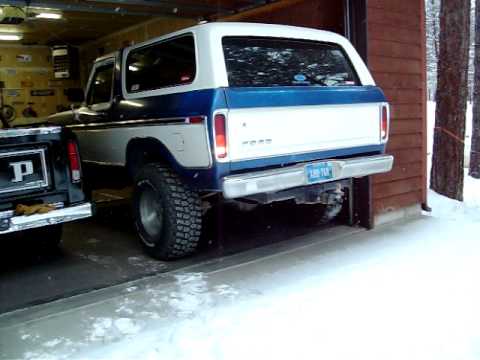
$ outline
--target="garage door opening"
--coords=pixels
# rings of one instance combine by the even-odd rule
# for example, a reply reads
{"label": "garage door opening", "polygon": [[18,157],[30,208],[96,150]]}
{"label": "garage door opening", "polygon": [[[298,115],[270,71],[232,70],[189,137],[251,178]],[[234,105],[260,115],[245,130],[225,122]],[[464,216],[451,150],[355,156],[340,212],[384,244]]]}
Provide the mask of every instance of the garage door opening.
{"label": "garage door opening", "polygon": [[[123,1],[121,6],[107,2],[94,2],[59,5],[53,12],[63,19],[58,22],[53,19],[43,22],[39,16],[43,2],[34,2],[24,14],[29,20],[17,26],[23,33],[22,45],[2,47],[3,66],[7,67],[3,81],[6,102],[15,109],[16,116],[12,121],[13,125],[42,122],[48,114],[80,105],[72,94],[86,85],[93,60],[118,49],[195,24],[201,19],[271,23],[302,26],[332,31],[349,37],[362,56],[366,55],[366,12],[364,1],[323,1],[280,1],[258,7],[252,2],[239,1],[217,2],[214,6],[201,0],[192,5],[174,1],[158,4]],[[95,192],[98,209],[98,217],[65,226],[62,249],[57,253],[42,253],[19,242],[11,241],[2,256],[0,282],[0,313],[172,270],[212,258],[290,239],[320,229],[310,207],[284,203],[275,203],[247,211],[249,204],[239,207],[228,204],[218,205],[206,215],[200,253],[194,257],[169,263],[154,260],[143,254],[133,227],[129,205],[130,194],[120,181],[116,188],[102,189]],[[337,223],[327,224],[327,228],[351,221],[370,228],[372,221],[370,183],[367,178],[353,182],[354,194]],[[61,59],[52,52],[52,46],[65,56]],[[106,171],[105,178],[116,177],[113,171]],[[222,242],[216,241],[222,233]]]}

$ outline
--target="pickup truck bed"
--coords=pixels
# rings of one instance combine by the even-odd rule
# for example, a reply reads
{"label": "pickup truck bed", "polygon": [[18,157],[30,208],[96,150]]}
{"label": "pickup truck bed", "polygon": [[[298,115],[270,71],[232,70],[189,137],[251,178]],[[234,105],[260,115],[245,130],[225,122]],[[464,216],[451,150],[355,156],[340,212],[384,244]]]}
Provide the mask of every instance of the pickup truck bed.
{"label": "pickup truck bed", "polygon": [[0,234],[5,234],[64,223],[70,221],[88,217],[92,215],[92,206],[87,200],[82,188],[80,163],[73,134],[59,127],[39,127],[37,128],[20,128],[0,130]]}

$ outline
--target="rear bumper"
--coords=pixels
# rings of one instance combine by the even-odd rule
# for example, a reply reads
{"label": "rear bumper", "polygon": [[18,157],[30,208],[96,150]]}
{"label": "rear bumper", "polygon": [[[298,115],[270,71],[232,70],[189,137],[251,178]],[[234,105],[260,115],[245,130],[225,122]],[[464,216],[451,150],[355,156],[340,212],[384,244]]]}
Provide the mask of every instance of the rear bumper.
{"label": "rear bumper", "polygon": [[5,234],[45,226],[63,223],[90,217],[93,213],[92,206],[89,202],[83,204],[54,210],[44,214],[37,214],[26,216],[25,215],[19,216],[14,216],[13,211],[9,211],[0,213],[0,234]]}
{"label": "rear bumper", "polygon": [[224,197],[229,199],[242,197],[255,194],[274,192],[296,187],[310,185],[307,178],[305,167],[308,165],[327,161],[333,165],[333,177],[327,180],[314,182],[316,183],[329,182],[349,178],[356,178],[390,171],[393,165],[394,156],[388,155],[377,155],[373,156],[346,159],[317,161],[299,164],[292,166],[264,171],[252,172],[243,174],[224,177],[222,187]]}

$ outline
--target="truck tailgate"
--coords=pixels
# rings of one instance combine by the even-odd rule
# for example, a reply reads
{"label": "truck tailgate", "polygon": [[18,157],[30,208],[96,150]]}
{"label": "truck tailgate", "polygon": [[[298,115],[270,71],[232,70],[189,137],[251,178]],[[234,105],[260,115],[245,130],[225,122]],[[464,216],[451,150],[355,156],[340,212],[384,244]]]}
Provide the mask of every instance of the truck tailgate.
{"label": "truck tailgate", "polygon": [[229,105],[227,120],[227,130],[229,157],[231,161],[236,161],[252,159],[355,147],[380,144],[381,108],[383,101],[383,95],[375,97],[367,96],[359,96],[354,90],[350,97],[341,89],[335,89],[344,92],[339,100],[343,104],[332,103],[331,91],[308,89],[308,92],[297,90],[282,91],[276,90],[270,90],[261,94],[257,93],[258,99],[249,98],[249,94],[236,90],[227,90],[227,101]]}

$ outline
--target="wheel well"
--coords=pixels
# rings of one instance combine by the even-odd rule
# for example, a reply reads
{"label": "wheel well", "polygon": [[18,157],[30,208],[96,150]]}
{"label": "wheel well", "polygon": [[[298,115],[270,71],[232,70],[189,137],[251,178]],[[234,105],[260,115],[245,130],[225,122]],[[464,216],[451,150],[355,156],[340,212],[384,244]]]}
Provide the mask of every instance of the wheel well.
{"label": "wheel well", "polygon": [[151,163],[160,163],[166,165],[172,165],[172,161],[171,156],[164,144],[162,144],[159,140],[152,138],[137,138],[132,140],[127,144],[126,155],[126,168],[130,177],[134,178],[135,174],[145,165]]}

